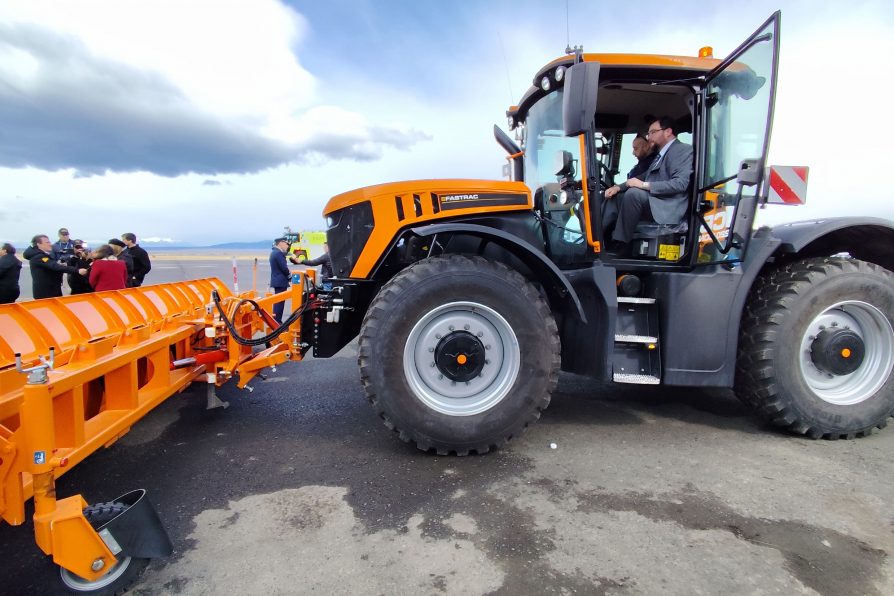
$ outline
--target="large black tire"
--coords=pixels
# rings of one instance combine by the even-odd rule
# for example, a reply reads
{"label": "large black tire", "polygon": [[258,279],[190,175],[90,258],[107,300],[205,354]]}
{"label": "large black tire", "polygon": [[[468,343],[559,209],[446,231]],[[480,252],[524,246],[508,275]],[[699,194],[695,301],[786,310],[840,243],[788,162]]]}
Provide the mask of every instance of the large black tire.
{"label": "large black tire", "polygon": [[868,435],[875,428],[883,428],[894,409],[894,330],[894,274],[874,264],[847,258],[815,258],[786,265],[758,279],[749,297],[741,325],[735,390],[740,399],[754,407],[760,415],[778,426],[811,438],[839,439]]}
{"label": "large black tire", "polygon": [[520,434],[547,407],[558,377],[560,350],[556,322],[538,289],[508,266],[478,257],[443,255],[416,262],[391,279],[375,297],[365,316],[359,340],[359,362],[362,382],[373,408],[404,442],[414,442],[419,449],[444,454],[484,453]]}
{"label": "large black tire", "polygon": [[[116,596],[123,593],[138,579],[150,562],[149,558],[138,558],[120,555],[117,562],[105,575],[94,581],[90,581],[80,577],[64,568],[60,568],[60,575],[64,587],[68,592],[78,594],[90,594],[96,596]],[[128,505],[118,502],[109,502],[90,505],[83,510],[84,515],[94,529],[98,530],[107,523],[128,509]]]}

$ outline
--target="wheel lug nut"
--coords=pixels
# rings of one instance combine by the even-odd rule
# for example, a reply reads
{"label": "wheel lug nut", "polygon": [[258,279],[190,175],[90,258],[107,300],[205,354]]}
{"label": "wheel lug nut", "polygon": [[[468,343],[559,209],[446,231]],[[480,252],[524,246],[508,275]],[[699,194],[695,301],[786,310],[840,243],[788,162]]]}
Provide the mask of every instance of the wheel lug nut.
{"label": "wheel lug nut", "polygon": [[455,329],[456,328],[452,325],[450,325],[449,328],[450,331],[454,331]]}
{"label": "wheel lug nut", "polygon": [[479,331],[477,334],[477,337],[483,337],[483,332]]}
{"label": "wheel lug nut", "polygon": [[485,365],[491,364],[490,363],[490,362],[487,358],[485,361]]}
{"label": "wheel lug nut", "polygon": [[488,350],[492,349],[491,348],[491,346],[489,345],[485,345],[485,349]]}
{"label": "wheel lug nut", "polygon": [[433,361],[430,365],[430,367],[435,367],[436,365]]}
{"label": "wheel lug nut", "polygon": [[428,350],[430,353],[434,352],[434,348],[433,347],[429,347]]}
{"label": "wheel lug nut", "polygon": [[466,324],[465,326],[464,324],[464,328],[467,332],[470,328],[470,325]]}
{"label": "wheel lug nut", "polygon": [[443,380],[443,378],[444,378],[442,374],[439,374],[438,376],[438,380]]}
{"label": "wheel lug nut", "polygon": [[441,339],[442,337],[442,335],[440,334],[436,334],[436,339]]}

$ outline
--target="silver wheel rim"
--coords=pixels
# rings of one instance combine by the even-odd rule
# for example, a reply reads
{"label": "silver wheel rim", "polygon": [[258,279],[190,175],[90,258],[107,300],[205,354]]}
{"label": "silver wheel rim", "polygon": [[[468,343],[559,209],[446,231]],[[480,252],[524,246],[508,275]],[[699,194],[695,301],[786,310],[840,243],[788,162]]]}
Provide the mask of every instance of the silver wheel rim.
{"label": "silver wheel rim", "polygon": [[97,580],[91,581],[85,579],[64,568],[60,568],[61,581],[69,588],[75,591],[87,592],[94,591],[107,587],[113,583],[124,574],[131,562],[131,557],[118,558],[116,563],[108,573]]}
{"label": "silver wheel rim", "polygon": [[[853,405],[871,398],[887,381],[894,365],[894,329],[885,315],[873,305],[860,301],[843,301],[829,307],[812,320],[805,331],[800,344],[800,367],[803,379],[817,397],[828,403],[836,405]],[[859,335],[864,344],[865,352],[863,361],[857,370],[847,375],[833,375],[818,368],[813,362],[811,348],[814,340],[826,328],[837,328],[851,329]]]}
{"label": "silver wheel rim", "polygon": [[[440,413],[453,416],[471,416],[487,411],[506,397],[515,382],[520,366],[520,347],[512,327],[498,312],[484,305],[472,302],[453,302],[441,306],[429,312],[416,323],[406,340],[403,359],[405,376],[415,396],[428,407]],[[455,382],[443,375],[436,365],[434,353],[439,342],[449,334],[460,330],[473,334],[485,347],[486,360],[480,375],[467,382]]]}

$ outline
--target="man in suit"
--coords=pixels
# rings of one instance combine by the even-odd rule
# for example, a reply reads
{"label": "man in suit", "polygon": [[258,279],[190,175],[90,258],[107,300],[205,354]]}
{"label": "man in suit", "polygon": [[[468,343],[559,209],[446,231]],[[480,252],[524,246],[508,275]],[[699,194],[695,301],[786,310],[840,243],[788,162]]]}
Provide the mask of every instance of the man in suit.
{"label": "man in suit", "polygon": [[[269,258],[270,270],[271,268],[270,286],[275,293],[285,292],[288,288],[290,283],[290,274],[285,255],[289,247],[289,243],[286,238],[281,238],[274,239],[274,244]],[[285,305],[285,301],[277,302],[273,307],[273,313],[274,319],[281,324]]]}
{"label": "man in suit", "polygon": [[626,255],[638,221],[654,221],[661,224],[676,224],[681,222],[685,216],[689,199],[688,193],[693,166],[693,148],[677,140],[674,120],[666,115],[650,123],[647,139],[658,149],[658,155],[643,175],[629,179],[623,184],[610,187],[604,194],[606,201],[621,201],[617,208],[617,222],[612,236],[613,242],[609,250],[617,255]]}
{"label": "man in suit", "polygon": [[632,143],[632,152],[639,162],[627,173],[627,179],[634,178],[638,178],[648,170],[658,153],[655,145],[648,140],[644,134],[637,134]]}

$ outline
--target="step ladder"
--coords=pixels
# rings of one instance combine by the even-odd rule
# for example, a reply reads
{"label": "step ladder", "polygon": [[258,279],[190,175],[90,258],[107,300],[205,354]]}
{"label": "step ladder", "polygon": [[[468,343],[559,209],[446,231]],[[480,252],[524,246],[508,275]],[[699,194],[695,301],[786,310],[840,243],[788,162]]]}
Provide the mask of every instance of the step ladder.
{"label": "step ladder", "polygon": [[660,383],[661,373],[658,314],[656,300],[652,298],[626,297],[618,297],[613,362],[613,380],[618,383],[656,385]]}

